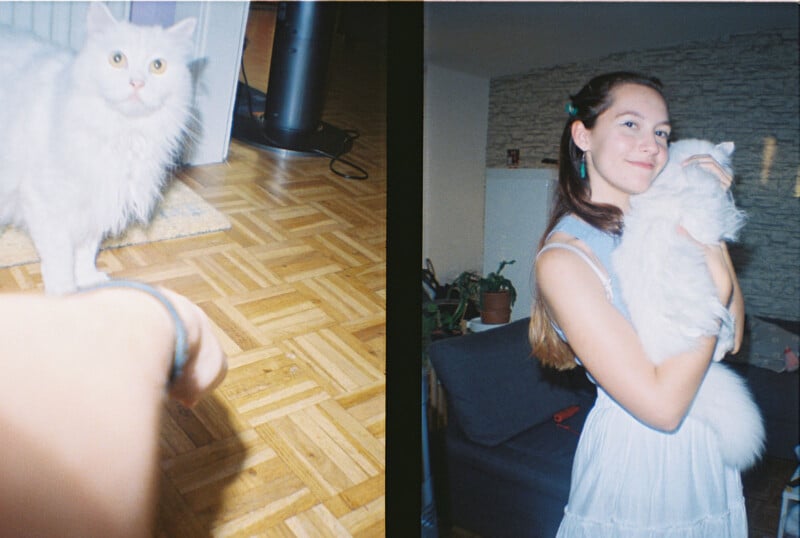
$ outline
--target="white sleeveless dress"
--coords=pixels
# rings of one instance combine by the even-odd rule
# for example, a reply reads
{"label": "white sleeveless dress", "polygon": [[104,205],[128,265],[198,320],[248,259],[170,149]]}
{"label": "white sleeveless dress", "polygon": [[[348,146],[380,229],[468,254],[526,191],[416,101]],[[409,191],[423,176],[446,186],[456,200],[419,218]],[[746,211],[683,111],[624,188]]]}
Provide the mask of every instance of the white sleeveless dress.
{"label": "white sleeveless dress", "polygon": [[[653,429],[637,420],[598,386],[597,399],[585,422],[574,459],[569,498],[557,538],[747,538],[747,520],[739,470],[724,465],[719,455],[718,441],[714,431],[688,416],[676,432],[666,433]],[[611,268],[610,258],[618,238],[603,232],[572,216],[566,216],[554,229],[582,240],[606,268]],[[579,253],[604,282],[610,300],[627,317],[616,276],[609,271],[610,281],[585,254]],[[565,248],[563,244],[544,248]]]}

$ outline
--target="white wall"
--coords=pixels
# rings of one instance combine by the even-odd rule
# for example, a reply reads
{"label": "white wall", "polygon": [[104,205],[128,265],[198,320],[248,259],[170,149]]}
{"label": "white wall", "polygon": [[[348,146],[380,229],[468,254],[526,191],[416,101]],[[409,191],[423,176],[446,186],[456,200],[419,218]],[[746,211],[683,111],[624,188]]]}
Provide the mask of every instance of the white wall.
{"label": "white wall", "polygon": [[425,71],[423,163],[423,259],[430,258],[436,269],[438,279],[444,285],[464,270],[482,271],[486,148],[488,117],[489,79],[475,76],[428,64]]}

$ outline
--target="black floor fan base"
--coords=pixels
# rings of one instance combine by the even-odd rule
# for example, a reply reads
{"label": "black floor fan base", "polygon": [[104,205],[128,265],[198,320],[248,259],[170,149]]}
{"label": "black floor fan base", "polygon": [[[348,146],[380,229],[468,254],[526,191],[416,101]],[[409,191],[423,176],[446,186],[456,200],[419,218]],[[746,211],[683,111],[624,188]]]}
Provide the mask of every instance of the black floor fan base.
{"label": "black floor fan base", "polygon": [[232,134],[234,138],[254,147],[279,153],[283,156],[323,156],[331,158],[340,156],[348,152],[352,147],[352,138],[343,130],[321,121],[316,130],[303,132],[282,131],[271,129],[265,125],[262,118],[242,115],[237,115],[234,119]]}

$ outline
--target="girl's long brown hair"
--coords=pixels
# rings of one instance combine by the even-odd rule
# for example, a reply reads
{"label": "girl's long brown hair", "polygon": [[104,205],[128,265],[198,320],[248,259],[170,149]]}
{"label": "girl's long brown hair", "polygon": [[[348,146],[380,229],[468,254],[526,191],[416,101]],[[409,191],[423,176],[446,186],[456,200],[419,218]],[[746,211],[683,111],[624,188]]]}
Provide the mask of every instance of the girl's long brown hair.
{"label": "girl's long brown hair", "polygon": [[[580,168],[584,153],[573,141],[571,131],[574,121],[581,121],[588,130],[593,128],[599,115],[611,106],[613,97],[612,90],[621,84],[637,84],[653,89],[663,96],[662,85],[658,79],[632,72],[615,72],[598,76],[589,81],[577,94],[571,97],[569,115],[562,133],[559,152],[559,179],[547,226],[538,246],[542,248],[547,237],[561,218],[568,214],[573,214],[595,227],[614,234],[622,233],[622,212],[618,207],[606,204],[591,203],[591,193],[588,180],[580,177]],[[534,355],[545,365],[561,370],[575,368],[575,354],[568,344],[559,337],[554,328],[552,320],[537,285],[529,329],[529,337]]]}

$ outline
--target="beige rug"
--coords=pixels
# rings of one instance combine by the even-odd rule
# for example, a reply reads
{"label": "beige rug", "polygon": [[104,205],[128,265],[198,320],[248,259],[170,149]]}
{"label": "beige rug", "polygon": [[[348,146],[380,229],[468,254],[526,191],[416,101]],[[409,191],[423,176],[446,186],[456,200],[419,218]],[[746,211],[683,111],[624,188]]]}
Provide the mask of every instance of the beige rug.
{"label": "beige rug", "polygon": [[[154,217],[148,227],[138,225],[130,227],[122,237],[107,238],[100,249],[106,249],[196,235],[228,229],[232,226],[228,219],[220,212],[210,205],[181,181],[175,180],[166,192],[162,201],[155,211]],[[38,254],[26,233],[10,227],[0,231],[0,268],[38,262]]]}

